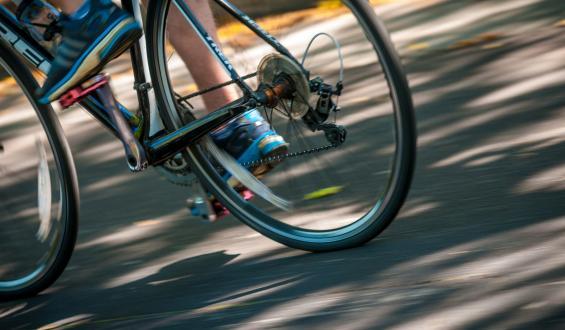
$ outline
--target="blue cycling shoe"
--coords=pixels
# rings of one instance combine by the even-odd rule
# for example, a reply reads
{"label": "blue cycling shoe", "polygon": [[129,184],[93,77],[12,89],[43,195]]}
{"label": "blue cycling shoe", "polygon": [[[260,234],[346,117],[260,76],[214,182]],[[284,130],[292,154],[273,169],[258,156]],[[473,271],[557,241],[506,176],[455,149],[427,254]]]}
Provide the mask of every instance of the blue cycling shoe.
{"label": "blue cycling shoe", "polygon": [[83,6],[74,14],[70,16],[63,16],[60,22],[62,29],[62,41],[57,49],[55,58],[44,85],[37,93],[40,103],[47,104],[56,100],[69,90],[100,71],[108,62],[122,54],[142,35],[142,29],[131,15],[118,7],[110,0],[85,0]]}
{"label": "blue cycling shoe", "polygon": [[[288,154],[289,145],[284,140],[284,139],[273,131],[269,124],[261,115],[258,110],[252,110],[239,117],[232,120],[215,131],[210,134],[213,141],[221,148],[233,157],[241,164],[243,164],[264,158]],[[191,215],[203,218],[211,222],[213,222],[229,214],[229,212],[212,194],[207,197],[199,196],[201,198],[190,199],[188,207],[190,211]],[[222,178],[238,191],[242,198],[246,200],[253,198],[253,193],[235,180],[230,180],[231,175],[225,171]],[[267,164],[248,169],[256,176],[260,176],[265,174],[274,168],[278,164],[275,162],[271,162]]]}
{"label": "blue cycling shoe", "polygon": [[[288,154],[289,145],[281,136],[274,132],[269,124],[261,115],[258,110],[254,109],[247,112],[243,115],[229,122],[211,134],[212,139],[217,145],[228,153],[237,160],[240,164],[244,164],[264,158]],[[274,168],[277,164],[273,162],[249,169],[256,176],[260,176],[265,174]],[[229,175],[223,177],[227,180]]]}

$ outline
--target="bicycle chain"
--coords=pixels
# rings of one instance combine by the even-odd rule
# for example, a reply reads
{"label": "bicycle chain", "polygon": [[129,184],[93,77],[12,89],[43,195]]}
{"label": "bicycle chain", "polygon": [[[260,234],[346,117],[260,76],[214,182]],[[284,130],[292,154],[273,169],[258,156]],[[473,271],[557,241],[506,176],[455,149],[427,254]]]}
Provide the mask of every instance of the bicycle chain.
{"label": "bicycle chain", "polygon": [[[338,145],[328,145],[326,146],[314,148],[307,150],[269,157],[267,157],[253,161],[240,164],[246,168],[250,168],[267,164],[281,162],[286,159],[295,158],[307,155],[321,152],[332,149],[338,147]],[[190,186],[193,182],[199,180],[194,176],[189,183],[184,180],[170,176],[166,176],[166,179],[170,182],[176,185],[185,187]],[[183,176],[194,175],[190,169],[176,170],[169,168],[163,169],[174,175],[178,175]],[[217,170],[221,171],[222,169],[218,167]]]}
{"label": "bicycle chain", "polygon": [[298,152],[283,154],[285,155],[279,155],[268,157],[253,161],[240,164],[243,166],[249,168],[272,163],[276,162],[280,162],[286,159],[292,158],[296,158],[302,156],[321,152],[332,149],[339,146],[335,144],[314,148]]}

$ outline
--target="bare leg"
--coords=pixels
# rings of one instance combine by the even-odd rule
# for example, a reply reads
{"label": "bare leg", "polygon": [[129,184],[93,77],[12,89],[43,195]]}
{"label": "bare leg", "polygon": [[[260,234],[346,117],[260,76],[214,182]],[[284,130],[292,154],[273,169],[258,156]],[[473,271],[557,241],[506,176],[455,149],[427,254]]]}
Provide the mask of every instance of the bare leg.
{"label": "bare leg", "polygon": [[[169,38],[174,47],[190,71],[198,87],[202,89],[217,85],[228,80],[228,76],[201,40],[176,7],[172,5],[168,20],[168,28]],[[186,2],[210,35],[218,42],[217,29],[208,0],[186,0]],[[231,86],[203,95],[204,102],[206,107],[209,112],[213,111],[230,102],[238,98],[237,91]]]}

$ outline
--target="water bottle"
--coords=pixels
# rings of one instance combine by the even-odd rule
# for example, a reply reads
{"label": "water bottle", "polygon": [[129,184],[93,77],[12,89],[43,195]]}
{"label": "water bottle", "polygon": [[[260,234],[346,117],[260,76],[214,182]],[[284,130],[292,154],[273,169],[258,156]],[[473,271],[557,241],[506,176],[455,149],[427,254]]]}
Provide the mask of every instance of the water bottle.
{"label": "water bottle", "polygon": [[45,1],[41,0],[11,0],[17,5],[16,16],[29,33],[35,39],[48,49],[52,51],[60,38],[58,22],[61,14],[56,8]]}

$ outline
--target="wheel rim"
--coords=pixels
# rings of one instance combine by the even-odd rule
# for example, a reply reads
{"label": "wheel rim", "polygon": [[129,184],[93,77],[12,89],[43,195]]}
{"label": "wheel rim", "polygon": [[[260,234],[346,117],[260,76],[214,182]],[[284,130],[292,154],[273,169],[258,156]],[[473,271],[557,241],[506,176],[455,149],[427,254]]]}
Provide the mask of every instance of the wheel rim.
{"label": "wheel rim", "polygon": [[42,109],[36,109],[30,100],[33,97],[19,87],[21,83],[14,78],[14,72],[0,59],[0,83],[5,85],[1,90],[0,100],[3,104],[0,114],[0,142],[2,146],[0,154],[0,192],[3,196],[0,200],[0,218],[2,229],[0,233],[0,292],[12,292],[29,287],[42,278],[51,268],[60,253],[68,218],[63,216],[64,208],[62,173],[49,136],[44,132],[43,123],[37,115]]}
{"label": "wheel rim", "polygon": [[[343,112],[352,109],[344,119],[356,134],[345,143],[349,149],[334,150],[333,154],[321,155],[320,159],[315,159],[297,164],[287,160],[264,179],[265,183],[275,191],[299,204],[294,214],[284,214],[261,201],[245,202],[216,175],[205,158],[194,149],[192,160],[206,176],[207,181],[213,182],[213,189],[219,196],[245,223],[264,233],[315,244],[340,241],[358,235],[370,226],[386,226],[379,219],[389,219],[397,210],[397,205],[391,207],[392,196],[398,193],[397,189],[403,155],[404,133],[403,116],[399,110],[399,96],[389,89],[391,83],[386,77],[390,75],[386,67],[379,66],[384,57],[375,51],[375,40],[365,38],[369,27],[361,24],[352,28],[347,25],[353,18],[360,17],[359,4],[353,1],[324,12],[333,22],[313,22],[326,32],[339,30],[337,39],[342,40],[345,55],[346,77],[350,77],[351,84],[345,86],[346,90],[352,86],[359,92],[344,93],[340,100]],[[301,177],[312,180],[301,174],[307,167],[318,166],[325,164],[325,170],[316,172],[323,173],[311,188],[302,188],[288,177]],[[355,164],[368,164],[363,171],[346,163],[330,169],[326,164],[348,158],[352,152],[372,156],[371,160],[356,160]],[[320,75],[326,75],[329,80],[335,79],[337,69],[326,65],[323,59],[331,55],[328,51],[314,51],[314,60],[323,64]],[[346,166],[351,167],[347,170],[352,173],[369,173],[387,177],[371,181],[372,176],[359,175],[353,183],[350,175],[337,182],[336,175]],[[292,35],[283,38],[274,31],[266,28],[296,55],[300,56],[299,46],[295,45],[297,37]],[[297,135],[286,132],[276,120],[272,123],[279,133],[290,140],[291,145],[300,145],[300,141],[291,141]],[[241,52],[228,49],[231,43],[223,40],[223,47],[226,53],[241,58]],[[330,216],[341,219],[328,226],[320,225],[320,219]],[[183,83],[168,74],[167,81],[177,91]],[[239,74],[246,75],[252,66],[241,65],[236,59],[235,66],[242,70]],[[288,185],[293,185],[295,196],[284,192],[287,188],[282,187],[283,181]],[[259,63],[262,57],[257,55],[259,46],[249,51],[255,58],[255,63]],[[380,140],[371,139],[369,144],[363,141],[367,136],[368,131],[378,136]],[[303,221],[305,215],[311,217],[315,212],[318,219]],[[286,128],[296,129],[300,123],[287,124]],[[163,65],[162,71],[168,72],[171,61]],[[371,112],[372,122],[364,116],[364,112]],[[308,141],[320,140],[320,136],[308,137]],[[327,212],[325,205],[330,205],[334,210]],[[365,43],[363,47],[348,40]],[[168,53],[167,59],[174,58],[174,54]],[[373,93],[377,87],[381,89],[381,93]],[[371,129],[366,125],[379,123]],[[289,175],[289,169],[299,173]],[[349,217],[344,217],[343,212],[350,212]],[[290,14],[300,14],[301,9]],[[348,61],[348,56],[353,56],[353,60]],[[360,200],[366,201],[362,206]],[[350,13],[342,13],[349,9]],[[305,144],[302,149],[309,148]],[[323,199],[316,198],[325,195]]]}

